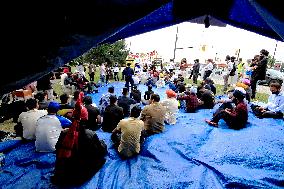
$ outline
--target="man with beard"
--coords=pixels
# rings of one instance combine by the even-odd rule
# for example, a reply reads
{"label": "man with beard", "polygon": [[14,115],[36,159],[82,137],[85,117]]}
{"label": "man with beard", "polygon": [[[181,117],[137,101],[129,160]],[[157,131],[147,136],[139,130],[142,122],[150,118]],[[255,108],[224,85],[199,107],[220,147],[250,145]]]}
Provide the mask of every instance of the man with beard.
{"label": "man with beard", "polygon": [[222,110],[217,111],[213,114],[213,118],[210,120],[204,120],[210,125],[216,127],[218,127],[218,123],[220,119],[223,119],[231,129],[235,129],[237,130],[242,128],[246,125],[248,118],[248,112],[246,103],[244,101],[245,96],[241,91],[237,90],[236,89],[233,93],[232,101],[236,106],[234,109],[229,102],[227,107],[226,107]]}
{"label": "man with beard", "polygon": [[272,94],[270,95],[268,99],[268,103],[263,106],[260,106],[253,104],[251,106],[253,113],[259,118],[273,118],[277,119],[277,118],[281,119],[283,118],[284,106],[284,95],[282,91],[281,93],[281,86],[280,84],[275,82],[275,83],[270,84],[270,90]]}

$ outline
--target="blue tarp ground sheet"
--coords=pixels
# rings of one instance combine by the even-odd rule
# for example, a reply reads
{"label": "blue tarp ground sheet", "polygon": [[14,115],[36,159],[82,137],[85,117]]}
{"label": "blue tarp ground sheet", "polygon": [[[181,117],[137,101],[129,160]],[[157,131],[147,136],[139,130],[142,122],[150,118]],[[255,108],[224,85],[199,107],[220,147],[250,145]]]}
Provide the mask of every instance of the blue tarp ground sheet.
{"label": "blue tarp ground sheet", "polygon": [[[283,120],[263,119],[256,118],[250,113],[247,127],[238,131],[227,128],[225,123],[221,121],[219,128],[210,127],[204,121],[205,117],[210,119],[214,110],[201,110],[196,113],[184,113],[180,110],[176,125],[166,125],[164,133],[152,136],[146,139],[140,155],[128,160],[121,160],[112,146],[109,133],[97,132],[99,138],[104,140],[108,147],[107,161],[101,170],[89,181],[79,188],[103,188],[107,189],[114,188],[195,188],[280,188],[284,187],[284,127]],[[5,155],[5,165],[1,167],[0,182],[0,188],[58,188],[51,184],[49,179],[53,172],[55,159],[55,153],[37,153],[33,143],[24,143],[14,140],[0,143],[0,149]],[[96,105],[101,95],[107,91],[107,87],[101,87],[99,93],[92,95]],[[124,83],[114,83],[116,95],[120,95]],[[165,88],[153,90],[159,93],[163,99],[165,95]],[[144,93],[147,87],[141,84],[138,88]]]}

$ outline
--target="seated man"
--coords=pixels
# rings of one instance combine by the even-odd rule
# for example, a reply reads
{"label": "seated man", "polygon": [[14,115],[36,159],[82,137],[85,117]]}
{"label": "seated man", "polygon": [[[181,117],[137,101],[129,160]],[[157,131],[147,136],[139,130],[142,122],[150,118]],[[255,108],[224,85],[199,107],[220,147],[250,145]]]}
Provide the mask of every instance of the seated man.
{"label": "seated man", "polygon": [[176,98],[176,94],[173,90],[169,89],[170,90],[166,90],[167,99],[164,100],[160,103],[165,107],[166,111],[165,120],[168,124],[172,125],[176,123],[176,115],[178,111],[178,102]]}
{"label": "seated man", "polygon": [[69,95],[68,97],[67,93],[63,93],[65,94],[60,95],[60,99],[61,103],[60,104],[60,108],[58,112],[57,113],[57,114],[65,117],[69,119],[70,119],[72,114],[73,108],[69,103],[68,101],[69,99]]}
{"label": "seated man", "polygon": [[55,146],[61,132],[64,128],[68,128],[71,124],[70,120],[61,116],[57,115],[57,113],[60,107],[59,103],[53,101],[49,103],[48,108],[47,110],[48,114],[38,119],[37,123],[36,124],[36,134],[35,132],[36,139],[35,143],[36,149],[36,151],[41,152],[51,152],[55,151]]}
{"label": "seated man", "polygon": [[88,114],[88,119],[86,125],[87,129],[94,130],[98,130],[100,128],[98,124],[102,123],[101,122],[101,119],[100,112],[98,108],[92,105],[92,97],[90,96],[85,96],[83,100],[86,110],[87,108]]}
{"label": "seated man", "polygon": [[[192,113],[196,112],[197,109],[199,105],[198,99],[196,94],[197,92],[197,88],[193,87],[191,87],[189,93],[190,94],[186,94],[180,95],[177,97],[177,100],[185,100],[186,102],[186,112],[188,113]],[[185,93],[187,93],[186,91]]]}
{"label": "seated man", "polygon": [[148,89],[149,90],[145,91],[144,97],[144,101],[143,99],[142,102],[144,105],[148,105],[151,103],[149,103],[151,95],[155,93],[154,92],[152,89],[152,85],[148,85]]}
{"label": "seated man", "polygon": [[214,107],[215,103],[215,98],[213,92],[209,89],[211,89],[209,85],[205,84],[207,85],[204,85],[200,90],[200,92],[199,90],[201,97],[200,95],[199,107],[197,108],[202,109],[212,109]]}
{"label": "seated man", "polygon": [[270,118],[281,119],[283,118],[284,108],[284,95],[282,91],[281,93],[281,86],[280,84],[275,82],[275,83],[270,84],[270,90],[272,94],[270,95],[268,99],[268,103],[262,107],[254,104],[251,105],[252,110],[255,115],[259,118]]}
{"label": "seated man", "polygon": [[141,101],[141,92],[137,87],[137,85],[134,85],[132,91],[131,89],[130,98],[131,98],[135,100],[137,102],[135,103],[140,103]]}
{"label": "seated man", "polygon": [[128,88],[124,87],[122,92],[122,96],[119,96],[118,99],[118,106],[123,108],[123,111],[124,117],[128,117],[130,114],[130,105],[135,104],[136,104],[136,101],[133,99],[129,97],[128,96]]}
{"label": "seated man", "polygon": [[123,113],[123,109],[121,107],[117,106],[117,97],[113,95],[109,97],[110,101],[110,105],[108,105],[105,109],[103,117],[102,128],[103,131],[106,132],[112,132],[117,125],[124,117]]}
{"label": "seated man", "polygon": [[114,88],[115,87],[111,86],[108,88],[108,92],[107,94],[103,94],[99,102],[99,106],[101,115],[103,115],[104,112],[106,107],[109,105],[110,105],[110,101],[109,97],[113,95],[114,95]]}
{"label": "seated man", "polygon": [[134,106],[131,110],[130,117],[122,120],[119,122],[117,126],[112,132],[111,138],[114,143],[115,148],[118,150],[119,155],[123,158],[129,158],[139,153],[141,145],[140,142],[141,133],[144,127],[144,125],[143,121],[138,119],[138,116],[139,118],[141,112],[141,108],[138,106]]}
{"label": "seated man", "polygon": [[220,119],[223,119],[227,124],[230,128],[235,129],[240,129],[244,127],[247,122],[248,118],[248,113],[247,106],[244,101],[245,96],[241,91],[237,90],[234,90],[232,100],[236,106],[234,109],[231,105],[231,107],[227,107],[224,109],[216,112],[211,120],[205,120],[208,124],[213,126],[218,127],[218,123]]}
{"label": "seated man", "polygon": [[27,112],[22,112],[19,116],[18,120],[18,124],[17,126],[21,125],[19,129],[19,127],[15,127],[16,133],[18,134],[20,130],[21,131],[19,135],[25,139],[28,140],[34,140],[35,138],[36,126],[37,120],[41,117],[48,114],[46,110],[38,110],[39,105],[37,100],[33,98],[27,99],[26,106],[28,110]]}
{"label": "seated man", "polygon": [[164,126],[166,111],[165,107],[160,103],[159,104],[160,98],[161,97],[157,94],[152,94],[150,98],[150,105],[144,106],[146,107],[142,110],[140,119],[143,121],[144,121],[144,130],[145,128],[143,135],[146,137],[155,134],[163,132],[164,128]]}

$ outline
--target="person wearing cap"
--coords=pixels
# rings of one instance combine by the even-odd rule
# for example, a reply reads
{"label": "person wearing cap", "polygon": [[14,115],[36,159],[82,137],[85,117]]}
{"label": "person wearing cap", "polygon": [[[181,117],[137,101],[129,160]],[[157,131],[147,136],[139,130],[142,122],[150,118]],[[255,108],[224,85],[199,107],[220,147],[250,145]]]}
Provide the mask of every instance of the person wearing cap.
{"label": "person wearing cap", "polygon": [[138,154],[139,154],[143,140],[141,140],[142,133],[141,133],[144,127],[144,122],[141,120],[139,118],[141,112],[141,108],[138,106],[134,106],[131,110],[130,117],[128,118],[123,119],[119,122],[117,126],[112,132],[111,138],[121,158],[126,159],[126,158],[130,158]]}
{"label": "person wearing cap", "polygon": [[185,94],[180,94],[182,95],[177,96],[177,100],[185,100],[186,102],[186,112],[188,113],[192,113],[196,112],[197,109],[199,105],[199,103],[196,93],[197,95],[197,88],[192,86],[189,91],[190,92],[185,92]]}
{"label": "person wearing cap", "polygon": [[251,98],[253,99],[255,98],[256,90],[257,81],[260,80],[265,80],[266,73],[268,61],[268,57],[269,53],[267,50],[263,49],[260,52],[260,56],[259,60],[255,66],[254,65],[253,70],[251,78],[251,84],[252,94]]}
{"label": "person wearing cap", "polygon": [[36,151],[41,152],[51,152],[55,151],[55,146],[62,130],[67,128],[71,125],[71,121],[69,119],[65,118],[62,116],[57,115],[57,113],[60,108],[60,104],[57,102],[51,101],[48,106],[47,110],[48,114],[38,119],[36,125],[36,130],[35,134],[36,142],[35,140]]}
{"label": "person wearing cap", "polygon": [[228,107],[219,111],[218,111],[213,114],[213,118],[210,120],[204,120],[210,125],[216,127],[218,127],[218,123],[220,119],[223,119],[229,127],[229,128],[238,130],[239,129],[244,128],[247,122],[248,118],[248,111],[246,103],[244,101],[245,96],[242,92],[238,90],[234,90],[233,94],[232,101],[236,106],[235,108],[231,107]]}
{"label": "person wearing cap", "polygon": [[173,90],[169,89],[170,90],[166,90],[166,92],[167,98],[165,100],[161,101],[161,105],[165,107],[166,111],[165,118],[166,123],[172,125],[176,123],[176,117],[178,110],[178,102],[176,98],[177,95]]}
{"label": "person wearing cap", "polygon": [[129,83],[131,84],[131,88],[133,88],[134,82],[132,77],[134,74],[134,70],[129,66],[132,64],[128,63],[126,69],[125,67],[122,73],[122,76],[125,80],[125,88],[126,86],[129,90]]}
{"label": "person wearing cap", "polygon": [[164,126],[166,111],[165,107],[161,105],[160,100],[160,96],[157,94],[152,94],[150,98],[150,104],[144,107],[144,108],[141,113],[140,119],[143,121],[144,121],[144,128],[143,135],[146,137],[155,134],[163,132],[164,128]]}
{"label": "person wearing cap", "polygon": [[284,114],[284,93],[282,92],[281,91],[281,86],[279,83],[275,82],[270,84],[270,90],[272,94],[270,95],[268,99],[268,103],[262,106],[260,106],[256,104],[252,104],[251,107],[254,114],[259,118],[269,118],[282,119]]}

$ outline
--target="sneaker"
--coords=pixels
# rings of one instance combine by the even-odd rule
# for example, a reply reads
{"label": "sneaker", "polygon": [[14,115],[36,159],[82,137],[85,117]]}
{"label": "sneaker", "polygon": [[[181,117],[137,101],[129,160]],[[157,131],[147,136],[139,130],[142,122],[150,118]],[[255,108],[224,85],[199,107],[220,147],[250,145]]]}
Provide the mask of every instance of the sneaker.
{"label": "sneaker", "polygon": [[218,127],[218,123],[216,123],[210,120],[205,120],[206,123],[212,126],[217,127]]}

